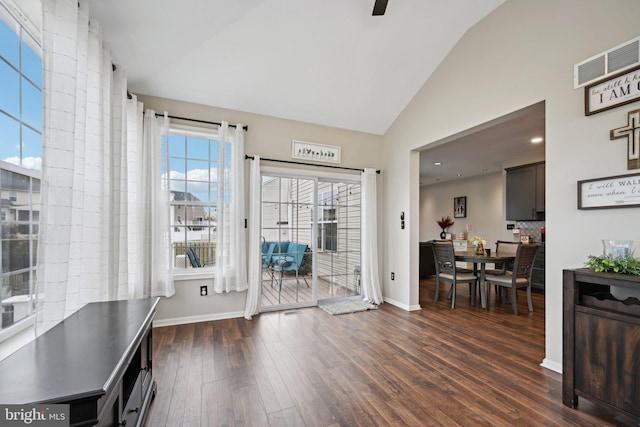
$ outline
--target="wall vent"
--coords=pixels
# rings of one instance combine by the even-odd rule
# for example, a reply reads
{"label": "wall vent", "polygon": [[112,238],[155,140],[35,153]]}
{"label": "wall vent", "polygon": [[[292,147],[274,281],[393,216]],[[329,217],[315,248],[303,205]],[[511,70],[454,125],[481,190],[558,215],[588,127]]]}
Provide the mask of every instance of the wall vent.
{"label": "wall vent", "polygon": [[586,60],[574,65],[574,89],[582,87],[590,83],[640,64],[640,37],[638,37],[606,51],[596,55]]}

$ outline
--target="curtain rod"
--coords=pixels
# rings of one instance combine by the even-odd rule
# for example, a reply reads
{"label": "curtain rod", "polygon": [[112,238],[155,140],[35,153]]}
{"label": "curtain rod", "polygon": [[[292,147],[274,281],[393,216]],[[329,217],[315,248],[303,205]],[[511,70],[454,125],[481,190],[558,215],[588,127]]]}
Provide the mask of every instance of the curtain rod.
{"label": "curtain rod", "polygon": [[[284,160],[265,158],[261,157],[261,160],[283,163],[292,164],[311,166],[330,168],[346,170],[359,171],[364,172],[365,169],[344,167],[331,165],[318,164],[301,162]],[[253,160],[255,156],[249,155],[245,155],[245,159],[249,159]],[[380,174],[381,170],[376,170],[376,174]]]}
{"label": "curtain rod", "polygon": [[[167,115],[168,119],[169,118],[194,122],[208,124],[216,125],[221,126],[221,123],[189,118]],[[156,117],[164,117],[164,114],[156,113],[155,112]],[[246,131],[248,131],[248,125],[244,125],[243,128]],[[230,127],[236,128],[236,125],[232,124],[229,124],[229,128]]]}

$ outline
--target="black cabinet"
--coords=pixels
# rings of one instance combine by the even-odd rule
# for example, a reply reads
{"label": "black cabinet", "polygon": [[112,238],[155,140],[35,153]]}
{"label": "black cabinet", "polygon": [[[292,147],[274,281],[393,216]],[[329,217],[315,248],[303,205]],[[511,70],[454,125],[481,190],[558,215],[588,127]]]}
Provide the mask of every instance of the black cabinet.
{"label": "black cabinet", "polygon": [[563,270],[563,403],[567,406],[574,408],[578,407],[578,398],[582,397],[609,410],[613,410],[632,417],[640,423],[640,376],[637,371],[640,364],[640,303],[637,298],[630,297],[623,301],[616,300],[611,293],[611,287],[640,289],[640,277],[627,275],[606,273],[596,273],[589,269]]}
{"label": "black cabinet", "polygon": [[506,220],[532,220],[537,221],[545,219],[545,166],[544,162],[540,162],[506,169],[507,173],[506,180]]}
{"label": "black cabinet", "polygon": [[5,404],[15,404],[24,405],[49,403],[69,405],[71,426],[114,426],[119,425],[142,426],[150,403],[155,394],[156,386],[152,376],[152,322],[159,298],[90,303],[36,339],[0,362],[0,376],[2,383],[0,390],[0,403]]}
{"label": "black cabinet", "polygon": [[432,276],[435,276],[435,263],[433,253],[433,248],[429,242],[420,242],[419,261],[419,279],[426,279]]}

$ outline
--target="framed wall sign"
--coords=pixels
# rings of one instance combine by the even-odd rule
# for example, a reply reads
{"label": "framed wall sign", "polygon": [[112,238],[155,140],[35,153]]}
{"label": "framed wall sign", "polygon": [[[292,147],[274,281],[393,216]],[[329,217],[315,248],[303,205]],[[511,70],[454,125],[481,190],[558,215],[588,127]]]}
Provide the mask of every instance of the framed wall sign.
{"label": "framed wall sign", "polygon": [[464,197],[455,197],[454,200],[454,218],[465,218],[467,214],[466,200],[466,196],[462,196]]}
{"label": "framed wall sign", "polygon": [[591,115],[639,100],[640,100],[640,66],[630,69],[585,86],[585,115]]}
{"label": "framed wall sign", "polygon": [[578,209],[600,209],[611,208],[640,207],[640,174],[630,174],[610,177],[578,181]]}
{"label": "framed wall sign", "polygon": [[294,159],[310,160],[324,162],[340,164],[341,162],[341,146],[335,146],[312,143],[303,141],[293,140],[292,143],[292,152],[291,157]]}

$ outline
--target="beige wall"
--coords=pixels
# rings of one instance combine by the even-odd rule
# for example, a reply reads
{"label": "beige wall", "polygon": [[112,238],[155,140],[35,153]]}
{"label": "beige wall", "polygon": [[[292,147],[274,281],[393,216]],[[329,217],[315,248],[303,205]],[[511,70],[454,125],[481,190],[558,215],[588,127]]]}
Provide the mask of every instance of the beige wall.
{"label": "beige wall", "polygon": [[[419,211],[418,154],[412,151],[449,136],[540,101],[546,100],[546,217],[547,237],[546,260],[546,357],[542,365],[561,371],[562,351],[562,269],[581,267],[588,255],[601,252],[600,238],[633,239],[640,245],[640,232],[637,226],[638,209],[618,209],[580,212],[576,207],[576,181],[628,173],[626,169],[626,142],[608,140],[609,130],[626,123],[626,112],[639,107],[637,103],[588,117],[584,116],[584,90],[573,90],[573,64],[638,36],[638,23],[640,19],[640,2],[635,0],[509,0],[469,30],[414,98],[384,137],[386,178],[385,183],[385,252],[383,282],[385,297],[413,308],[418,307],[418,261]],[[396,229],[394,220],[402,210],[409,212],[408,228],[401,232]],[[387,272],[396,270],[396,282],[389,282]]]}
{"label": "beige wall", "polygon": [[[452,181],[436,185],[420,186],[420,241],[426,241],[439,238],[440,228],[437,224],[436,220],[448,215],[456,222],[448,231],[454,234],[464,231],[469,226],[469,237],[480,236],[485,238],[489,248],[493,248],[493,243],[497,240],[511,240],[513,236],[507,233],[503,206],[504,196],[504,177],[502,173],[495,173],[472,178]],[[454,218],[453,211],[453,197],[467,196],[467,218]]]}
{"label": "beige wall", "polygon": [[[144,109],[152,109],[160,113],[167,111],[169,115],[216,122],[225,120],[232,124],[240,123],[250,126],[245,138],[245,150],[247,154],[276,159],[291,160],[291,143],[293,139],[324,144],[342,146],[340,166],[358,168],[368,167],[382,169],[382,136],[350,131],[254,114],[142,95],[138,95],[139,101],[144,102]],[[242,316],[244,312],[245,300],[245,292],[220,295],[212,294],[213,283],[211,279],[196,278],[189,280],[176,280],[176,294],[170,298],[163,298],[159,304],[155,324],[157,325]],[[199,291],[201,285],[209,285],[209,296],[201,297]],[[287,168],[286,164],[270,163],[279,168]],[[379,179],[379,195],[382,196],[382,179]],[[331,171],[325,168],[306,168],[312,170]],[[294,166],[298,171],[304,167]],[[186,124],[190,122],[180,122]]]}

